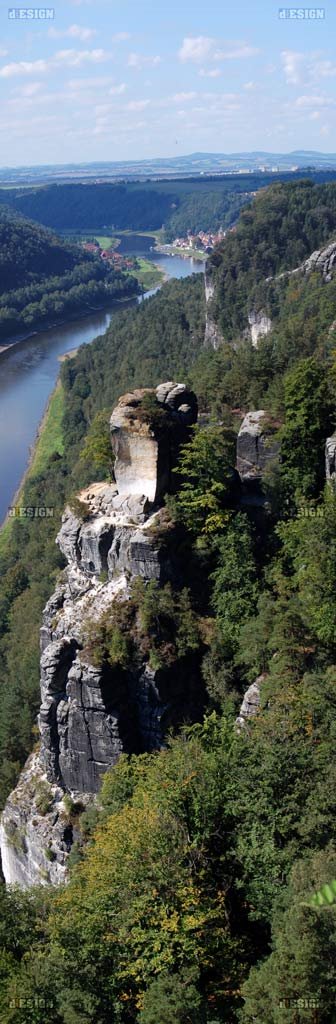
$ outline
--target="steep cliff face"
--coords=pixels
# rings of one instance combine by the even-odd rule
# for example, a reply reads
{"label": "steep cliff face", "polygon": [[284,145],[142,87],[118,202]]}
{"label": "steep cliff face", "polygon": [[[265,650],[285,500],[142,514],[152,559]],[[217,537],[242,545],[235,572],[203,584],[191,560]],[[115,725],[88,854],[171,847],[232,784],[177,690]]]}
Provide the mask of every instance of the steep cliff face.
{"label": "steep cliff face", "polygon": [[205,288],[206,310],[205,336],[204,340],[206,346],[210,346],[216,350],[217,350],[224,340],[222,334],[212,311],[212,304],[215,294],[215,284],[210,272],[207,268],[205,271]]}
{"label": "steep cliff face", "polygon": [[[66,862],[74,837],[64,807],[64,794],[83,800],[98,792],[103,772],[115,764],[122,752],[140,752],[160,748],[169,727],[200,715],[202,707],[202,689],[196,664],[183,673],[183,667],[153,669],[146,654],[139,656],[134,664],[122,668],[92,659],[87,639],[102,619],[130,603],[132,583],[136,577],[162,584],[169,580],[179,583],[179,569],[174,542],[166,522],[162,501],[164,493],[172,488],[172,470],[180,443],[187,438],[190,424],[197,420],[197,397],[183,385],[170,382],[154,391],[138,391],[121,399],[111,418],[111,436],[116,458],[116,484],[94,484],[79,495],[81,516],[67,507],[57,541],[68,565],[45,609],[41,631],[41,704],[39,717],[40,749],[27,763],[16,788],[8,800],[2,819],[1,846],[3,869],[6,882],[25,886],[45,881],[59,883],[66,876]],[[46,797],[41,811],[41,793]]]}
{"label": "steep cliff face", "polygon": [[[265,277],[265,283],[281,281],[299,275],[306,277],[315,272],[320,273],[325,283],[330,282],[334,276],[336,265],[336,241],[332,241],[329,245],[320,250],[315,251],[297,267],[274,276]],[[216,295],[216,285],[215,274],[210,264],[205,274],[206,318],[205,343],[216,349],[223,343],[224,339],[213,312]],[[251,308],[248,313],[246,326],[241,332],[243,337],[250,339],[254,348],[258,348],[259,340],[271,332],[273,325],[272,321],[266,310],[261,308]],[[233,348],[239,342],[231,342]],[[330,330],[335,327],[332,323]]]}

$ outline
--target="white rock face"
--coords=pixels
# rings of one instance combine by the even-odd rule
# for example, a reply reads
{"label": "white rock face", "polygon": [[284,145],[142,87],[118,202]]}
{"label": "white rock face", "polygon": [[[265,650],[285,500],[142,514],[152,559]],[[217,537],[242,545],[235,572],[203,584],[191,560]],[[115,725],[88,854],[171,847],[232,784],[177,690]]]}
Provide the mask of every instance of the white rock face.
{"label": "white rock face", "polygon": [[248,720],[258,714],[260,703],[261,686],[266,676],[262,674],[252,683],[245,693],[243,701],[236,722],[236,726],[239,731],[247,727]]}
{"label": "white rock face", "polygon": [[259,339],[260,337],[267,336],[270,332],[272,328],[272,320],[262,311],[257,313],[252,310],[248,317],[252,343],[253,347],[257,348]]}
{"label": "white rock face", "polygon": [[223,344],[223,337],[219,327],[214,318],[211,312],[211,303],[215,294],[215,284],[209,272],[205,271],[204,279],[205,279],[206,318],[204,342],[206,346],[210,346],[216,350]]}
{"label": "white rock face", "polygon": [[[140,389],[121,397],[110,419],[112,447],[115,455],[114,471],[119,495],[123,497],[143,495],[153,504],[159,502],[170,489],[171,479],[172,455],[175,447],[188,437],[182,437],[187,428],[197,420],[197,405],[196,396],[182,383],[168,382],[155,389]],[[146,410],[144,403],[148,397],[152,399],[152,408],[156,414],[152,416]]]}
{"label": "white rock face", "polygon": [[335,482],[336,478],[336,431],[331,437],[327,438],[326,443],[325,450],[326,472],[326,478],[329,483]]}
{"label": "white rock face", "polygon": [[17,884],[22,888],[27,888],[33,885],[60,884],[66,879],[66,864],[72,840],[72,828],[63,802],[64,792],[56,785],[49,782],[41,767],[38,754],[33,754],[28,760],[17,785],[6,804],[1,820],[0,835],[2,868],[6,884],[11,885]]}

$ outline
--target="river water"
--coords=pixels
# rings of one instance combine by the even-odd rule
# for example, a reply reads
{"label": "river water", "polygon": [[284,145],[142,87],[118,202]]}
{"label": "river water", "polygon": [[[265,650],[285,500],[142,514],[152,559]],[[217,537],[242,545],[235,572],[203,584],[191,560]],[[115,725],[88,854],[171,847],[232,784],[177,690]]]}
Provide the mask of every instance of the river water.
{"label": "river water", "polygon": [[[115,307],[85,318],[42,332],[15,346],[0,356],[0,524],[4,520],[9,506],[24,474],[40,422],[49,397],[55,385],[60,367],[59,357],[83,344],[89,344],[99,335],[104,333],[116,312]],[[196,272],[204,272],[204,264],[187,258],[150,253],[151,238],[144,238],[142,252],[153,259],[169,277],[182,278]],[[144,298],[149,297],[156,289],[145,294]]]}

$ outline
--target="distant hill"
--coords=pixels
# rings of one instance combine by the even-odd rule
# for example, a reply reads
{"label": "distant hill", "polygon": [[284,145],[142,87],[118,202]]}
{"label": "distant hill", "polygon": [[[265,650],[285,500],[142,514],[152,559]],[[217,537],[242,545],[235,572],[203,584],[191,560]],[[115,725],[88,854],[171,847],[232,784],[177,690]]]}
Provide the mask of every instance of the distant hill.
{"label": "distant hill", "polygon": [[[61,275],[73,269],[79,261],[79,252],[77,248],[63,242],[45,228],[28,220],[16,212],[0,207],[0,293],[39,281],[52,275]],[[81,252],[80,257],[81,262],[92,262],[92,258]]]}
{"label": "distant hill", "polygon": [[63,242],[49,230],[28,220],[15,211],[0,206],[0,342],[6,341],[14,335],[57,322],[65,316],[70,318],[126,297],[132,297],[138,293],[139,287],[135,278],[108,266],[100,259],[86,252],[78,246]]}
{"label": "distant hill", "polygon": [[[195,171],[194,176],[156,180],[108,181],[84,181],[43,184],[26,187],[0,188],[0,204],[4,204],[26,216],[58,231],[76,232],[109,228],[113,230],[154,231],[164,227],[167,240],[187,233],[228,227],[237,220],[241,206],[249,203],[254,193],[277,181],[294,181],[303,178],[303,172],[261,172],[218,175],[201,175]],[[336,180],[336,170],[304,171],[304,176],[316,182],[327,182]]]}
{"label": "distant hill", "polygon": [[222,153],[204,153],[200,152],[167,158],[156,158],[141,160],[93,162],[89,163],[57,165],[44,165],[32,167],[0,168],[0,184],[35,183],[92,179],[130,178],[162,175],[167,176],[179,174],[202,174],[240,171],[247,168],[251,171],[257,171],[264,167],[270,170],[275,167],[280,171],[289,171],[294,168],[336,169],[336,154],[307,150],[293,151],[289,153],[276,153],[259,150],[250,152]]}

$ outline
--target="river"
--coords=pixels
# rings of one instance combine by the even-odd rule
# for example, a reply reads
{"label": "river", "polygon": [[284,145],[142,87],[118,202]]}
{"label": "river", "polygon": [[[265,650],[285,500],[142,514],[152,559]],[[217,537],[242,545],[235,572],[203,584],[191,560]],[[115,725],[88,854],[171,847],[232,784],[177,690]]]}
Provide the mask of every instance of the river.
{"label": "river", "polygon": [[[104,333],[116,312],[115,307],[77,321],[41,332],[11,348],[0,356],[0,523],[2,523],[26,469],[30,453],[49,397],[55,385],[60,367],[59,357],[83,344],[89,344],[99,335]],[[150,252],[151,238],[144,238],[143,253],[154,260],[169,277],[182,278],[196,272],[204,272],[204,264],[188,258],[173,257]],[[148,297],[158,289],[147,292],[144,298]]]}

